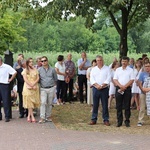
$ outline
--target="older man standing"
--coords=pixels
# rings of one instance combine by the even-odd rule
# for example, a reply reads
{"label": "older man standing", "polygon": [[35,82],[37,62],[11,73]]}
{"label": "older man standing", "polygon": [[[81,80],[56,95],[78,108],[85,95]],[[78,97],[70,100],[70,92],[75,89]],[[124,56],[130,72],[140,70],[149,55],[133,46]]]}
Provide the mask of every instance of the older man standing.
{"label": "older man standing", "polygon": [[73,78],[75,74],[75,65],[73,61],[71,60],[72,58],[72,54],[69,53],[67,56],[67,60],[64,61],[65,64],[67,77],[65,78],[68,78],[68,82],[66,82],[65,91],[64,98],[65,102],[67,100],[67,96],[68,86],[69,88],[69,93],[68,102],[71,103],[72,103],[73,95]]}
{"label": "older man standing", "polygon": [[[1,105],[1,101],[3,101],[3,105],[5,116],[5,122],[9,122],[10,120],[10,108],[9,104],[10,106],[9,93],[9,86],[10,82],[14,79],[17,73],[11,66],[3,63],[3,60],[1,56],[0,59],[0,120],[2,120]],[[10,79],[9,76],[9,75],[12,75]]]}
{"label": "older man standing", "polygon": [[96,124],[97,120],[98,113],[99,101],[101,100],[103,110],[102,111],[102,116],[104,124],[104,125],[108,126],[110,125],[109,120],[108,103],[109,91],[108,86],[110,82],[111,78],[111,73],[109,67],[104,65],[104,61],[102,56],[97,56],[96,59],[97,66],[95,67],[91,70],[90,79],[91,84],[93,87],[93,107],[92,116],[91,120],[90,125],[92,125]]}
{"label": "older man standing", "polygon": [[40,118],[39,124],[40,123],[44,123],[46,121],[50,121],[48,122],[52,121],[51,118],[52,102],[53,98],[54,100],[55,95],[55,91],[56,87],[55,87],[57,79],[57,75],[55,71],[55,69],[51,68],[48,63],[48,58],[46,56],[42,56],[44,57],[41,57],[42,68],[41,66],[38,71],[39,71],[40,80],[40,84],[41,98],[40,115],[41,120]]}
{"label": "older man standing", "polygon": [[125,123],[126,127],[130,127],[130,119],[131,111],[130,113],[131,96],[131,87],[134,80],[134,78],[133,69],[128,66],[129,64],[129,57],[124,56],[123,58],[122,56],[121,62],[122,66],[116,69],[116,71],[114,75],[114,82],[116,86],[116,95],[115,93],[116,99],[117,117],[117,127],[123,126],[122,125],[123,119],[123,115],[122,110],[123,112],[123,107],[122,107],[124,104],[125,114]]}

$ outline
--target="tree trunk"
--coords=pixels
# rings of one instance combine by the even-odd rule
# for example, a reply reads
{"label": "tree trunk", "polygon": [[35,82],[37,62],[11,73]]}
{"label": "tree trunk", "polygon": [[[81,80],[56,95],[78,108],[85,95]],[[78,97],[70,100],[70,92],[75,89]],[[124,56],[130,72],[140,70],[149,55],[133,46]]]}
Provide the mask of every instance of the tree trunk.
{"label": "tree trunk", "polygon": [[128,29],[127,29],[128,15],[127,9],[125,7],[121,9],[122,13],[122,29],[120,35],[120,43],[119,47],[120,53],[119,52],[120,56],[118,57],[122,58],[122,56],[127,56],[128,48],[127,39],[127,35]]}

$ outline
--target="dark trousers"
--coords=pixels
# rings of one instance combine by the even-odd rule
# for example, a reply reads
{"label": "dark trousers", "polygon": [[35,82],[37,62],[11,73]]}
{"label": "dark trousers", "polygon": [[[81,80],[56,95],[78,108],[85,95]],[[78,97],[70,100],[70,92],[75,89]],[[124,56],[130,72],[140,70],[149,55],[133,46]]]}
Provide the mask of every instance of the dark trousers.
{"label": "dark trousers", "polygon": [[125,122],[130,122],[129,118],[130,120],[131,110],[130,112],[131,97],[131,89],[130,87],[125,90],[123,95],[119,93],[118,92],[119,87],[116,87],[116,95],[115,93],[116,98],[116,102],[117,116],[117,120],[119,124],[122,124],[123,120],[123,114],[122,110],[123,112],[123,106],[125,110]]}
{"label": "dark trousers", "polygon": [[[71,102],[73,98],[73,78],[72,80],[71,78],[69,83],[65,83],[65,87],[64,100],[65,101]],[[67,96],[68,94],[67,93],[68,91],[68,87],[69,89],[69,97]]]}
{"label": "dark trousers", "polygon": [[1,110],[1,100],[3,102],[3,106],[5,115],[5,118],[9,119],[11,117],[11,113],[10,110],[11,112],[10,106],[11,108],[11,104],[10,93],[9,84],[4,84],[0,83],[0,115],[2,115]]}
{"label": "dark trousers", "polygon": [[94,87],[93,88],[93,105],[92,118],[91,120],[95,122],[97,121],[98,111],[99,106],[99,102],[101,99],[102,109],[102,115],[103,121],[109,121],[109,117],[108,106],[108,101],[109,91],[108,87],[107,87],[103,89],[99,90]]}
{"label": "dark trousers", "polygon": [[65,88],[65,81],[57,80],[57,99],[61,99],[63,102]]}
{"label": "dark trousers", "polygon": [[79,96],[80,102],[83,102],[84,101],[83,90],[85,84],[85,88],[86,96],[85,94],[86,104],[87,102],[87,80],[86,75],[78,75],[78,79],[79,91]]}

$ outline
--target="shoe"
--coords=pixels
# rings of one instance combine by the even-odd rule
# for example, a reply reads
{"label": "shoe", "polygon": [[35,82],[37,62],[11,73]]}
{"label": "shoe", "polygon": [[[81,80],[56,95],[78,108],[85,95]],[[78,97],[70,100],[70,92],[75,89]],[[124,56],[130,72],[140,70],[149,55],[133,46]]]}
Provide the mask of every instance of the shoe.
{"label": "shoe", "polygon": [[5,122],[9,122],[11,120],[7,118],[6,117]]}
{"label": "shoe", "polygon": [[0,116],[0,122],[2,120],[2,116]]}
{"label": "shoe", "polygon": [[47,122],[52,122],[52,119],[51,118],[47,118],[46,121]]}
{"label": "shoe", "polygon": [[110,126],[110,125],[109,121],[104,121],[104,125],[109,126]]}
{"label": "shoe", "polygon": [[143,123],[138,123],[137,126],[139,127],[143,126]]}
{"label": "shoe", "polygon": [[88,124],[91,125],[95,125],[97,123],[94,121],[92,121]]}
{"label": "shoe", "polygon": [[115,126],[118,127],[122,126],[122,123],[119,123]]}
{"label": "shoe", "polygon": [[20,118],[24,118],[24,115],[21,114],[19,117]]}
{"label": "shoe", "polygon": [[39,122],[40,124],[45,123],[45,120],[44,119],[40,119]]}
{"label": "shoe", "polygon": [[129,122],[125,122],[125,126],[128,127],[130,127],[130,123]]}

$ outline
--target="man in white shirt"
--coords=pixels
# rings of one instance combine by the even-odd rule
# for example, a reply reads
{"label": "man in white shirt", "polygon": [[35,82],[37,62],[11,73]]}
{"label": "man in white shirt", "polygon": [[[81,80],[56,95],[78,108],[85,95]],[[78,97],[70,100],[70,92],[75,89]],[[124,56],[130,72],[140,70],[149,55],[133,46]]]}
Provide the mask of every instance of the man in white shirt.
{"label": "man in white shirt", "polygon": [[[1,105],[1,101],[3,101],[3,105],[5,116],[5,122],[9,122],[10,120],[10,109],[9,104],[10,104],[9,100],[10,102],[9,97],[9,86],[10,82],[14,79],[17,73],[12,67],[8,65],[3,63],[2,57],[0,57],[0,120],[2,120]],[[9,76],[9,75],[12,75],[10,79]]]}
{"label": "man in white shirt", "polygon": [[124,104],[125,114],[125,123],[126,127],[130,127],[130,118],[131,112],[130,112],[131,94],[131,87],[134,80],[134,78],[133,69],[128,66],[129,64],[129,57],[123,56],[121,62],[122,66],[116,69],[114,76],[114,82],[116,86],[116,95],[115,93],[116,99],[117,117],[117,127],[123,126],[122,125],[123,120],[123,116],[122,109],[123,111],[123,106]]}
{"label": "man in white shirt", "polygon": [[85,97],[87,103],[87,83],[86,72],[87,70],[91,65],[90,61],[87,59],[87,56],[85,52],[82,52],[81,54],[81,58],[77,60],[79,61],[77,62],[78,68],[78,79],[79,91],[79,95],[80,103],[83,103],[84,102],[83,93],[84,85],[85,85],[86,99]]}
{"label": "man in white shirt", "polygon": [[103,57],[101,56],[97,56],[96,59],[97,66],[95,67],[91,70],[90,79],[91,84],[93,87],[93,107],[92,116],[91,120],[90,125],[92,125],[96,124],[97,120],[98,113],[99,101],[101,100],[103,110],[102,111],[102,116],[104,124],[104,125],[108,126],[110,125],[109,120],[108,103],[109,91],[108,86],[110,82],[111,78],[110,68],[109,67],[104,65]]}

